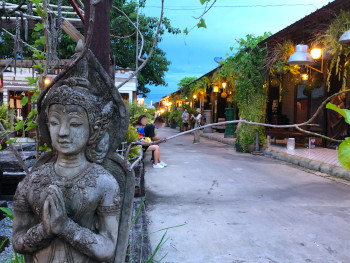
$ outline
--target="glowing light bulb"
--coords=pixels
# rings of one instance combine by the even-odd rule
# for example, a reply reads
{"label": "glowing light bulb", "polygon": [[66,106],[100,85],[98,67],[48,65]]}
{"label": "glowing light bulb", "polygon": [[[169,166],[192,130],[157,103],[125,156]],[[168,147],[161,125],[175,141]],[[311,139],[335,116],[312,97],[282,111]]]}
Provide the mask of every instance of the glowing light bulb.
{"label": "glowing light bulb", "polygon": [[308,74],[302,74],[302,76],[301,76],[304,81],[307,81],[309,78]]}
{"label": "glowing light bulb", "polygon": [[48,86],[51,82],[51,81],[47,76],[44,81],[45,86]]}
{"label": "glowing light bulb", "polygon": [[318,48],[315,48],[311,50],[311,54],[312,58],[316,60],[321,58],[322,54],[322,49]]}

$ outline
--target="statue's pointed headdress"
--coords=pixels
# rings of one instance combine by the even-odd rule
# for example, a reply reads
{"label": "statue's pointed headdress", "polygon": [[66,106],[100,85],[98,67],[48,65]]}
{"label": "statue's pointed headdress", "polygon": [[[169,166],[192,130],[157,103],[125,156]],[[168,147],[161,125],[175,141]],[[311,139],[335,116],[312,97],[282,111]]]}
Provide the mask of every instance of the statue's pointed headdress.
{"label": "statue's pointed headdress", "polygon": [[[51,141],[47,124],[47,113],[51,104],[77,105],[81,106],[86,110],[90,124],[90,137],[88,143],[87,157],[91,161],[101,163],[108,152],[114,152],[125,137],[128,127],[129,119],[125,103],[120,95],[113,82],[91,51],[88,50],[85,56],[62,78],[55,83],[48,92],[41,106],[39,127],[42,141],[51,147]],[[75,54],[73,58],[79,56],[83,50],[81,41],[77,46]]]}

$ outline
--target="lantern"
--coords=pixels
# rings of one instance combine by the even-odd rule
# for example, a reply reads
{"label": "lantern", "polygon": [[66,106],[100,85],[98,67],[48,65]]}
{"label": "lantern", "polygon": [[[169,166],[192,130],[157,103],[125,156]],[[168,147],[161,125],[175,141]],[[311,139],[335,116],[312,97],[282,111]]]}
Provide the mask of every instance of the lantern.
{"label": "lantern", "polygon": [[218,86],[214,86],[214,90],[213,91],[214,93],[218,93],[219,91],[219,87]]}
{"label": "lantern", "polygon": [[312,57],[308,52],[309,47],[307,46],[309,45],[298,44],[295,49],[295,53],[290,56],[288,60],[288,63],[294,65],[309,65],[314,63],[314,59]]}
{"label": "lantern", "polygon": [[350,30],[347,31],[340,37],[339,42],[340,44],[345,45],[349,45],[350,43]]}
{"label": "lantern", "polygon": [[280,80],[276,78],[273,78],[270,83],[272,87],[278,87],[280,84]]}

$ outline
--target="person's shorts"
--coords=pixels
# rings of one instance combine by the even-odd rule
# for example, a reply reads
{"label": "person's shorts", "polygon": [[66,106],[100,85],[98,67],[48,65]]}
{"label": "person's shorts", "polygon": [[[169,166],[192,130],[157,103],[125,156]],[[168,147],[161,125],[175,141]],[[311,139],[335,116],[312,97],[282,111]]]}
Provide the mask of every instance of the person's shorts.
{"label": "person's shorts", "polygon": [[142,146],[143,151],[146,152],[149,146]]}
{"label": "person's shorts", "polygon": [[184,127],[188,128],[186,127],[188,127],[188,123],[183,123]]}

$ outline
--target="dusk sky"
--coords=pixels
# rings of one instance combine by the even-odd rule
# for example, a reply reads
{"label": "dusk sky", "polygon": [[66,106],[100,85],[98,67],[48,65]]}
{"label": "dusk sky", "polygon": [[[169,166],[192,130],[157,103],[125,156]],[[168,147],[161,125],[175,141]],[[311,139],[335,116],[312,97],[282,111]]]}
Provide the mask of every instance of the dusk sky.
{"label": "dusk sky", "polygon": [[[244,37],[248,34],[262,35],[265,32],[275,33],[330,2],[329,0],[218,0],[214,6],[204,17],[207,27],[206,29],[196,27],[187,36],[182,33],[177,35],[165,34],[162,41],[159,46],[166,52],[166,57],[172,62],[166,75],[167,87],[161,86],[157,87],[149,86],[151,92],[146,100],[147,104],[158,101],[162,97],[178,89],[177,84],[179,80],[186,76],[191,77],[199,77],[215,68],[219,65],[214,61],[214,57],[221,57],[225,58],[226,54],[232,54],[229,48],[235,45],[235,39]],[[165,0],[165,16],[170,19],[173,27],[177,27],[182,30],[187,27],[189,29],[196,25],[197,21],[192,17],[201,15],[204,9],[199,0]],[[147,0],[146,7],[141,11],[150,16],[159,16],[160,12],[161,0]]]}

